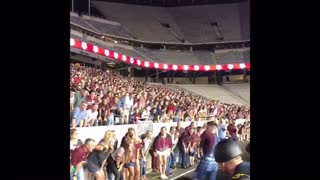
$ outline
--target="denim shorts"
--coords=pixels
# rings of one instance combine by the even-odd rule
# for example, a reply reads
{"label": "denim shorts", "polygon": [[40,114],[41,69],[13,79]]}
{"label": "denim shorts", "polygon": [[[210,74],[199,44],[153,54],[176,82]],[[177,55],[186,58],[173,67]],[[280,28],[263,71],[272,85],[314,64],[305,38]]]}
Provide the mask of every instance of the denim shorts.
{"label": "denim shorts", "polygon": [[134,167],[136,166],[136,162],[128,162],[130,163],[126,163],[124,166],[125,168]]}
{"label": "denim shorts", "polygon": [[93,163],[87,163],[86,165],[88,169],[89,172],[95,174],[93,173],[98,173],[96,172],[100,171],[100,167]]}
{"label": "denim shorts", "polygon": [[196,156],[197,152],[195,151],[191,153],[190,151],[189,156],[193,157]]}

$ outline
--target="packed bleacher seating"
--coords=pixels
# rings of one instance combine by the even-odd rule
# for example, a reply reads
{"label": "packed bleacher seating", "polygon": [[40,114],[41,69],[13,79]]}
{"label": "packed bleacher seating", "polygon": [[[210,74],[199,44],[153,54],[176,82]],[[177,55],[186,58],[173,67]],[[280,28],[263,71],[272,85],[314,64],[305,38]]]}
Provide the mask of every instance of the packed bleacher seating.
{"label": "packed bleacher seating", "polygon": [[[210,116],[214,116],[218,117],[222,116],[240,118],[246,118],[249,114],[249,110],[243,106],[226,104],[213,99],[201,97],[186,91],[178,90],[169,86],[159,85],[147,85],[128,77],[123,77],[113,72],[104,72],[100,70],[91,68],[79,67],[72,64],[71,69],[71,80],[70,84],[72,97],[70,101],[73,114],[72,119],[72,127],[76,126],[81,127],[97,125],[126,124],[132,124],[136,123],[138,119],[150,120],[154,122],[175,122],[179,120],[185,121],[192,120],[201,120]],[[81,111],[91,110],[98,113],[96,116],[89,119]],[[232,110],[236,111],[235,115]]]}
{"label": "packed bleacher seating", "polygon": [[[154,173],[160,172],[160,179],[167,179],[174,174],[174,168],[183,168],[187,169],[196,166],[202,156],[200,145],[200,135],[206,131],[206,121],[213,120],[216,124],[216,135],[218,139],[230,138],[240,142],[248,142],[250,135],[250,109],[246,106],[225,103],[198,95],[178,87],[155,84],[147,84],[119,75],[115,72],[109,71],[103,71],[93,68],[80,66],[79,64],[71,64],[70,103],[71,127],[79,127],[70,131],[70,159],[70,166],[71,176],[79,179],[84,177],[88,180],[94,179],[116,179],[120,176],[137,179],[146,179],[147,167]],[[125,135],[123,127],[129,127],[121,124],[135,124],[145,122],[153,122],[153,129],[135,127],[131,126]],[[116,159],[116,155],[131,158],[126,160],[121,160],[124,166],[117,167],[119,171],[114,171]],[[103,139],[85,139],[92,136],[93,134],[83,133],[95,131]],[[91,131],[85,128],[98,128],[99,126],[108,129],[103,137],[100,129]],[[87,163],[77,167],[79,156],[85,156]],[[188,150],[183,150],[181,142],[185,142]],[[132,150],[139,153],[135,155],[129,155]],[[86,150],[87,154],[83,154],[81,148]],[[161,147],[168,147],[164,152]],[[131,170],[130,166],[139,167]],[[104,167],[97,170],[97,166]],[[167,146],[161,143],[168,142]],[[164,126],[159,128],[155,125]],[[163,157],[165,160],[158,159]]]}
{"label": "packed bleacher seating", "polygon": [[[210,134],[213,149],[217,143],[225,139],[232,139],[243,146],[247,144],[250,139],[250,125],[249,88],[248,84],[242,85],[233,84],[215,85],[168,85],[138,81],[132,77],[119,75],[117,71],[97,69],[70,63],[70,180],[144,180],[157,178],[164,179],[177,179],[175,169],[193,170],[204,157],[205,135]],[[106,19],[89,16],[80,16],[74,13],[70,13],[71,37],[138,59],[162,63],[181,64],[201,64],[206,65],[250,62],[250,49],[243,46],[229,46],[227,50],[218,46],[220,42],[250,40],[249,2],[244,2],[229,4],[176,7],[156,7],[96,1],[91,3]],[[217,174],[217,179],[232,179],[228,176]],[[248,159],[248,153],[243,153],[242,158]],[[194,48],[181,43],[193,43]],[[141,41],[149,41],[141,44]]]}

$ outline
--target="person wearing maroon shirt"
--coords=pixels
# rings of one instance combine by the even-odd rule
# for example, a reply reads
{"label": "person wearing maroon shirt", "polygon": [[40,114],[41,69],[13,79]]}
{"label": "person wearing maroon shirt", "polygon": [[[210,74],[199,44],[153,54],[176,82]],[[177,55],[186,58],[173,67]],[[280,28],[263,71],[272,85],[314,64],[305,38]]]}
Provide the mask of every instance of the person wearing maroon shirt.
{"label": "person wearing maroon shirt", "polygon": [[153,149],[157,157],[158,156],[159,156],[160,164],[160,174],[161,174],[160,178],[163,179],[168,179],[168,177],[166,176],[167,160],[169,155],[170,157],[170,153],[172,145],[172,139],[166,132],[166,127],[162,127],[159,134],[156,138],[154,142],[154,147]]}
{"label": "person wearing maroon shirt", "polygon": [[74,84],[76,84],[76,85],[80,84],[81,80],[80,75],[80,73],[77,73],[73,79],[74,80]]}
{"label": "person wearing maroon shirt", "polygon": [[191,129],[195,128],[195,122],[191,122],[190,125],[185,128],[185,131],[189,131]]}
{"label": "person wearing maroon shirt", "polygon": [[99,111],[98,116],[99,121],[98,124],[101,125],[105,125],[107,124],[107,120],[110,110],[109,101],[108,103],[108,98],[104,98],[102,102],[102,103],[99,104],[98,113]]}
{"label": "person wearing maroon shirt", "polygon": [[200,180],[204,179],[205,178],[212,180],[216,180],[216,176],[218,171],[218,165],[215,161],[214,156],[214,148],[217,143],[217,124],[213,121],[209,121],[207,124],[206,131],[201,135],[200,140],[201,138],[200,145],[203,151],[203,155],[198,166],[195,171],[196,175],[195,179]]}
{"label": "person wearing maroon shirt", "polygon": [[184,169],[188,167],[190,162],[189,161],[189,150],[191,143],[191,134],[193,130],[193,128],[186,128],[184,132],[183,132],[179,138],[178,142],[179,150],[180,148],[181,160],[181,165]]}
{"label": "person wearing maroon shirt", "polygon": [[238,142],[237,129],[237,127],[235,125],[235,121],[232,121],[232,123],[228,125],[227,129],[229,133],[229,134],[234,141]]}
{"label": "person wearing maroon shirt", "polygon": [[92,105],[92,104],[96,103],[96,92],[92,90],[91,90],[89,95],[87,96],[86,97],[86,101],[88,105],[87,109],[91,109]]}
{"label": "person wearing maroon shirt", "polygon": [[84,145],[81,146],[73,150],[72,154],[71,155],[71,164],[73,167],[70,175],[71,177],[69,178],[73,179],[73,177],[77,177],[77,180],[84,180],[83,164],[86,162],[86,159],[89,153],[93,151],[95,144],[94,146],[95,141],[93,139],[89,138],[85,140]]}
{"label": "person wearing maroon shirt", "polygon": [[137,124],[137,121],[141,116],[139,112],[139,109],[137,108],[136,107],[132,116],[133,122],[133,124]]}
{"label": "person wearing maroon shirt", "polygon": [[196,128],[192,128],[194,129],[190,129],[191,134],[189,151],[190,161],[190,165],[193,166],[195,165],[195,158],[197,154],[198,144],[199,141],[200,143],[200,136],[197,135],[197,133]]}

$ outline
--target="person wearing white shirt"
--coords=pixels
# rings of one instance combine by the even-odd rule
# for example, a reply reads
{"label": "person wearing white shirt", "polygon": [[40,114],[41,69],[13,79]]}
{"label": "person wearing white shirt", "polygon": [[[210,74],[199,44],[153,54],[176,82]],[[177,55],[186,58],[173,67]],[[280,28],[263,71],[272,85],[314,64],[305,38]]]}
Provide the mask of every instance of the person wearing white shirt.
{"label": "person wearing white shirt", "polygon": [[98,122],[97,118],[98,116],[98,105],[96,104],[92,104],[92,107],[88,110],[87,111],[87,118],[85,124],[87,126],[97,126]]}
{"label": "person wearing white shirt", "polygon": [[175,126],[171,126],[173,127],[170,127],[170,129],[169,133],[171,137],[172,141],[172,145],[171,152],[170,157],[171,155],[171,162],[170,166],[173,170],[175,168],[176,164],[176,158],[178,157],[177,154],[178,156],[178,151],[179,151],[176,145],[177,145],[179,136],[178,133],[180,133],[176,131],[176,127]]}

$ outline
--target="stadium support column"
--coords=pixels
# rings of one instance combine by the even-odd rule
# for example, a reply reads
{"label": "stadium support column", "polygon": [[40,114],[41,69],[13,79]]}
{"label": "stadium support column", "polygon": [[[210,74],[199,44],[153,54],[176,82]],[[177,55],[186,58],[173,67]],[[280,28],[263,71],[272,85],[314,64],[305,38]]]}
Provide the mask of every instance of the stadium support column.
{"label": "stadium support column", "polygon": [[91,0],[88,0],[88,14],[90,17],[90,6]]}
{"label": "stadium support column", "polygon": [[134,68],[130,67],[128,67],[128,72],[130,77],[134,77]]}
{"label": "stadium support column", "polygon": [[217,82],[217,71],[214,71],[213,74],[213,84],[216,84]]}
{"label": "stadium support column", "polygon": [[158,84],[159,80],[159,72],[157,68],[156,70],[156,81]]}
{"label": "stadium support column", "polygon": [[169,73],[171,72],[167,71],[167,81],[168,85],[170,82],[169,79],[170,81],[170,77]]}
{"label": "stadium support column", "polygon": [[222,70],[218,70],[217,73],[217,80],[216,80],[218,85],[222,85],[223,83],[223,71]]}
{"label": "stadium support column", "polygon": [[72,12],[74,12],[74,0],[72,0]]}
{"label": "stadium support column", "polygon": [[174,77],[175,73],[175,71],[172,71],[171,74],[171,79],[170,84],[174,83],[173,82]]}
{"label": "stadium support column", "polygon": [[145,72],[145,82],[148,82],[148,76],[149,72],[148,71],[150,70],[146,69]]}

